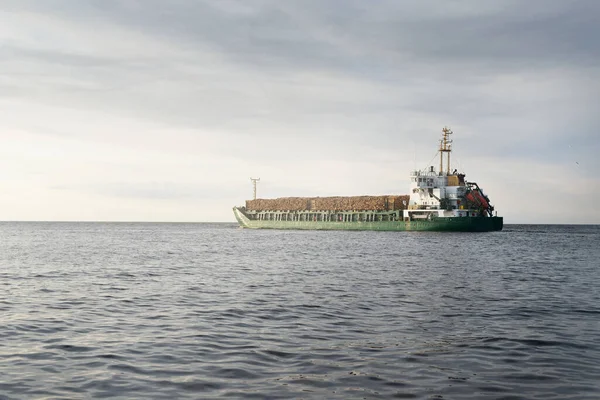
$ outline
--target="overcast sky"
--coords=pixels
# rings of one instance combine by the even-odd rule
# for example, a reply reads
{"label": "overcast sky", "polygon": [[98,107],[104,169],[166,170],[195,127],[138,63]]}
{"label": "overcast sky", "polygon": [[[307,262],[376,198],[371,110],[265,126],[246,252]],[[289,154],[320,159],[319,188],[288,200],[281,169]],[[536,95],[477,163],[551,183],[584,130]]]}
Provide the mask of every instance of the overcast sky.
{"label": "overcast sky", "polygon": [[454,129],[454,164],[482,187],[506,223],[600,223],[600,45],[600,1],[594,0],[436,0],[403,1],[323,0],[0,0],[0,220],[218,221],[235,221],[230,208],[253,196],[249,176],[261,178],[258,197],[407,194],[409,170],[439,164],[434,158],[443,126]]}

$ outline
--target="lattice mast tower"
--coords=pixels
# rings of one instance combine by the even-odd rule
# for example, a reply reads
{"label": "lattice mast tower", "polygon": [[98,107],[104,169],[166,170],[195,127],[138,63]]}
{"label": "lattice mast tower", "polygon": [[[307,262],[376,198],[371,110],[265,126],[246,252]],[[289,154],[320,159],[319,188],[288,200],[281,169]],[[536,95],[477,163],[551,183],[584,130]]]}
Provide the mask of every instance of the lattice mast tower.
{"label": "lattice mast tower", "polygon": [[251,176],[250,180],[252,181],[253,187],[253,199],[256,200],[257,198],[257,182],[261,181],[260,180],[260,178],[252,178]]}
{"label": "lattice mast tower", "polygon": [[450,156],[452,144],[452,140],[449,139],[449,135],[453,133],[450,128],[446,127],[442,128],[443,137],[440,141],[440,150],[439,148],[440,156],[440,174],[442,174],[444,170],[443,167],[443,157],[444,153],[447,153],[447,175],[450,175]]}

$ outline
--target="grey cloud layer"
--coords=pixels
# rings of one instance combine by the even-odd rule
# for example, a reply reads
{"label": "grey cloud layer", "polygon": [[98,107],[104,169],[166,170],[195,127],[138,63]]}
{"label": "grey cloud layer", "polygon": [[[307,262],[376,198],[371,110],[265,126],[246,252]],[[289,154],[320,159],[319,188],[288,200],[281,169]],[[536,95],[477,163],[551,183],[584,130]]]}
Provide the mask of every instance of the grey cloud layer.
{"label": "grey cloud layer", "polygon": [[[324,114],[328,118],[337,113],[343,117],[370,109],[387,116],[395,109],[428,113],[467,114],[473,116],[511,113],[514,108],[503,99],[497,99],[480,86],[498,74],[529,74],[528,78],[546,70],[557,71],[596,78],[600,51],[595,42],[599,29],[600,3],[593,1],[507,1],[495,6],[477,1],[448,2],[442,1],[408,2],[318,1],[283,2],[275,1],[212,2],[208,1],[84,1],[12,1],[7,7],[15,12],[24,10],[69,21],[90,21],[90,29],[99,29],[93,24],[100,21],[108,32],[115,25],[166,42],[185,51],[186,56],[148,54],[147,59],[104,53],[94,56],[79,54],[68,48],[61,51],[3,46],[0,59],[7,60],[35,61],[44,72],[68,78],[69,82],[40,82],[57,85],[64,90],[86,89],[109,92],[95,96],[113,98],[111,91],[124,90],[123,97],[153,99],[143,91],[161,91],[180,103],[178,107],[169,107],[162,102],[144,105],[144,101],[122,101],[148,107],[152,111],[166,107],[165,117],[179,114],[182,122],[194,125],[211,119],[222,120],[223,114],[232,111],[244,120],[262,115],[277,120],[279,113],[293,120],[296,113]],[[342,82],[313,81],[310,74],[326,74],[372,85],[371,90],[383,92],[380,100],[362,99],[363,91],[345,87]],[[194,57],[194,48],[199,52],[213,52],[220,60]],[[310,85],[319,86],[319,90],[302,94]],[[194,119],[190,103],[200,104]],[[281,100],[279,90],[291,94]],[[382,90],[382,86],[395,88],[396,92]]]}
{"label": "grey cloud layer", "polygon": [[600,50],[595,42],[598,31],[600,3],[590,0],[560,1],[554,0],[506,1],[501,2],[459,1],[381,1],[375,2],[353,1],[246,1],[232,2],[192,1],[163,1],[153,0],[130,2],[104,0],[92,2],[61,1],[15,2],[15,7],[53,14],[59,17],[94,21],[103,20],[172,41],[176,45],[192,48],[201,42],[239,62],[276,72],[291,68],[330,69],[345,73],[355,73],[364,77],[377,78],[369,66],[391,71],[404,61],[418,64],[441,63],[447,66],[485,66],[488,74],[499,70],[575,64],[593,66],[600,56]]}

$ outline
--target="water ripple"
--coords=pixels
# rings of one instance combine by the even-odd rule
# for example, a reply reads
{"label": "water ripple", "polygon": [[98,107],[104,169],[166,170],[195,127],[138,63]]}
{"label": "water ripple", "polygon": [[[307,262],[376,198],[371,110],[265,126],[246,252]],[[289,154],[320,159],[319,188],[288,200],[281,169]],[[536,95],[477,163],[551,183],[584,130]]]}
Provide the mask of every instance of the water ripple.
{"label": "water ripple", "polygon": [[43,398],[63,399],[114,397],[133,399],[266,398],[534,399],[599,399],[600,317],[599,227],[508,226],[504,232],[485,234],[248,231],[230,224],[6,223],[0,226],[4,239],[1,251],[0,346],[0,399]]}

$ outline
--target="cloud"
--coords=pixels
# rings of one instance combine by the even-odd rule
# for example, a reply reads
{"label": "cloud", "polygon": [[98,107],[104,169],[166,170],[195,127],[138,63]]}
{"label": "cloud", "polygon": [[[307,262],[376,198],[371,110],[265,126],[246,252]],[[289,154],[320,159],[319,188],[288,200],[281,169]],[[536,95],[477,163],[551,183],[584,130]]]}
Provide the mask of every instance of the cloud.
{"label": "cloud", "polygon": [[[406,175],[415,164],[421,166],[434,156],[440,128],[450,124],[455,130],[456,161],[476,170],[490,164],[524,184],[516,197],[504,197],[507,216],[518,215],[518,223],[536,219],[536,213],[553,222],[559,201],[551,196],[532,215],[513,199],[547,190],[543,165],[581,178],[592,197],[600,194],[595,171],[600,168],[597,112],[600,89],[598,34],[600,4],[594,1],[512,1],[483,3],[476,1],[358,1],[169,1],[121,1],[24,0],[4,2],[0,7],[4,22],[0,29],[0,104],[7,114],[0,123],[2,139],[23,157],[7,156],[0,164],[8,183],[2,188],[16,197],[4,218],[27,219],[29,208],[19,207],[15,183],[21,179],[46,188],[73,187],[101,205],[101,196],[114,196],[116,203],[100,215],[110,217],[124,198],[135,198],[140,208],[154,209],[157,199],[188,199],[206,193],[240,204],[250,175],[261,174],[264,195],[293,195],[386,193],[406,191]],[[192,215],[209,220],[232,220],[229,207],[217,206]],[[479,179],[484,187],[494,184],[491,177]],[[186,215],[167,213],[182,221]],[[592,206],[580,205],[589,214]],[[63,215],[77,220],[77,213]]]}

